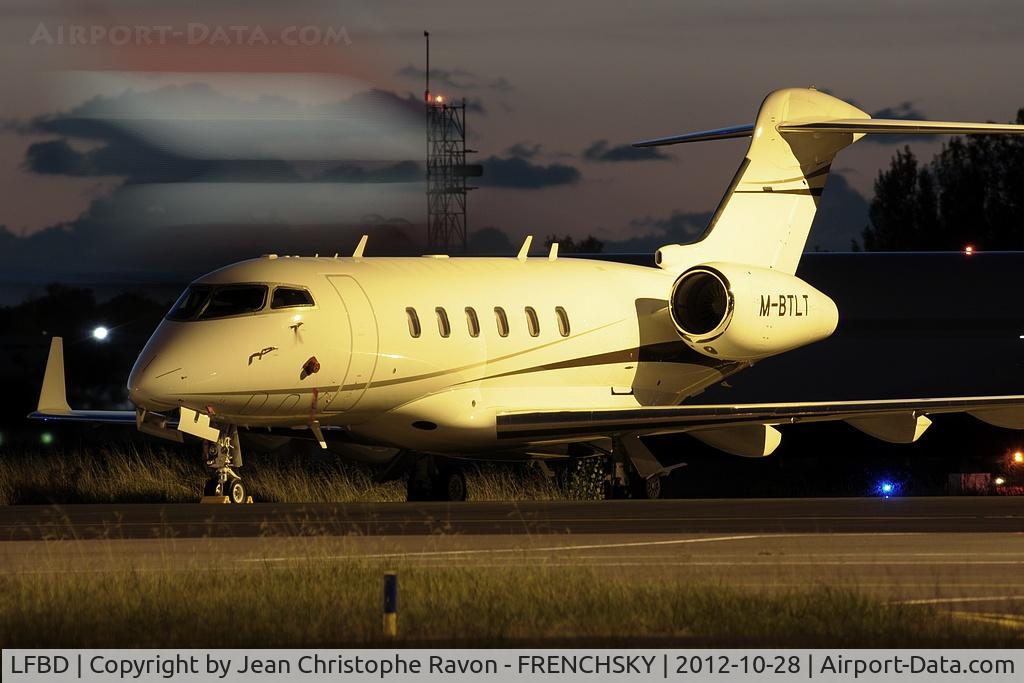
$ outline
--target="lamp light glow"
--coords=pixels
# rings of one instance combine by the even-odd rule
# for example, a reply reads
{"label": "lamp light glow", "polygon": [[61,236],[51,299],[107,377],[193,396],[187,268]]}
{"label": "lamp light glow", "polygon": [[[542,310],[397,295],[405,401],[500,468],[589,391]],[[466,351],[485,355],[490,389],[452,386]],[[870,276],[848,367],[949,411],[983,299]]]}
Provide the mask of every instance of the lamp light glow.
{"label": "lamp light glow", "polygon": [[109,336],[109,329],[104,326],[96,326],[92,331],[92,336],[94,340],[101,341],[105,341]]}

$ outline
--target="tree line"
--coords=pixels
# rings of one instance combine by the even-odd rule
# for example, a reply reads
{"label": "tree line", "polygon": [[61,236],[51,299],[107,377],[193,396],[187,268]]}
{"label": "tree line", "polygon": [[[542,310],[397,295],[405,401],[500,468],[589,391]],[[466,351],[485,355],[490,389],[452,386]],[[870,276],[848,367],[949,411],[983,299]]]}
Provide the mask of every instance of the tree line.
{"label": "tree line", "polygon": [[[863,232],[864,249],[871,251],[898,251],[961,250],[967,245],[986,250],[1019,250],[1024,248],[1024,135],[969,135],[950,139],[929,163],[920,162],[908,147],[898,150],[887,169],[880,172],[874,183],[874,194],[869,211],[869,224]],[[1024,125],[1024,108],[1017,113],[1016,123]]]}

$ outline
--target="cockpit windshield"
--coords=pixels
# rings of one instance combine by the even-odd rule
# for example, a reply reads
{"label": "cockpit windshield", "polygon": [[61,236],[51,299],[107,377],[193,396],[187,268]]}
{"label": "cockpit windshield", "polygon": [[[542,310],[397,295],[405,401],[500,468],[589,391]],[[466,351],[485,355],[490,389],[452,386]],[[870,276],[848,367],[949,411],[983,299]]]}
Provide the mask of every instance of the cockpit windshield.
{"label": "cockpit windshield", "polygon": [[192,285],[184,292],[167,315],[167,319],[179,321],[192,320],[204,320],[251,313],[261,310],[266,302],[268,287],[264,285],[246,284],[244,285]]}

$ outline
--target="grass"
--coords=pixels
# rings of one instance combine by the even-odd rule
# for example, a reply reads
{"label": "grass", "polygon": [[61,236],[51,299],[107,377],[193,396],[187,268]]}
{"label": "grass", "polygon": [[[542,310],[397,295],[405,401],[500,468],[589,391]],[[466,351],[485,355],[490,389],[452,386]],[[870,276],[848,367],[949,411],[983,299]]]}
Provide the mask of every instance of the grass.
{"label": "grass", "polygon": [[[207,473],[197,453],[190,451],[156,449],[130,445],[65,451],[6,453],[0,458],[0,504],[75,503],[193,503],[199,498]],[[242,472],[250,492],[257,502],[389,502],[406,500],[403,480],[376,484],[368,467],[342,461],[337,455],[328,454],[250,455]],[[465,469],[470,500],[550,500],[591,497],[588,490],[563,486],[534,467],[493,464],[471,464]]]}
{"label": "grass", "polygon": [[[481,646],[571,643],[587,645],[660,643],[677,645],[827,647],[1020,647],[1016,633],[996,626],[965,621],[928,607],[891,605],[855,593],[823,587],[778,593],[761,593],[715,585],[695,585],[678,581],[640,583],[582,567],[476,568],[399,566],[399,644]],[[376,646],[394,643],[381,634],[382,567],[363,562],[315,560],[285,565],[261,564],[233,567],[217,581],[202,570],[118,571],[70,574],[10,574],[0,577],[0,643],[4,647],[200,647],[215,642],[221,647]]]}

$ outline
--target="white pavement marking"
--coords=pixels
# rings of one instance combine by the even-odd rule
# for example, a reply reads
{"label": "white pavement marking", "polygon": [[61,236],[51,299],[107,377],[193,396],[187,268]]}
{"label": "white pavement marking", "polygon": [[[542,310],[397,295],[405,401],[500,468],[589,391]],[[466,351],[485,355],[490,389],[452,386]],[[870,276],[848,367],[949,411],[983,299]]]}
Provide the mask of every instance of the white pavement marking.
{"label": "white pavement marking", "polygon": [[[534,548],[526,547],[454,550],[440,551],[427,551],[336,556],[325,556],[316,559],[377,559],[484,554],[534,552],[548,552],[635,547],[675,545],[759,539],[766,535],[739,535],[718,537],[629,542],[623,543],[574,545],[539,547]],[[279,557],[275,558],[248,558],[239,561],[246,562],[276,562],[300,559],[311,559],[308,557]],[[772,535],[774,539],[783,535]]]}
{"label": "white pavement marking", "polygon": [[1004,595],[1000,596],[990,596],[968,597],[946,598],[914,599],[891,602],[890,604],[899,605],[917,605],[940,604],[969,603],[1004,601],[1024,601],[1024,595],[1013,595],[1009,596]]}

